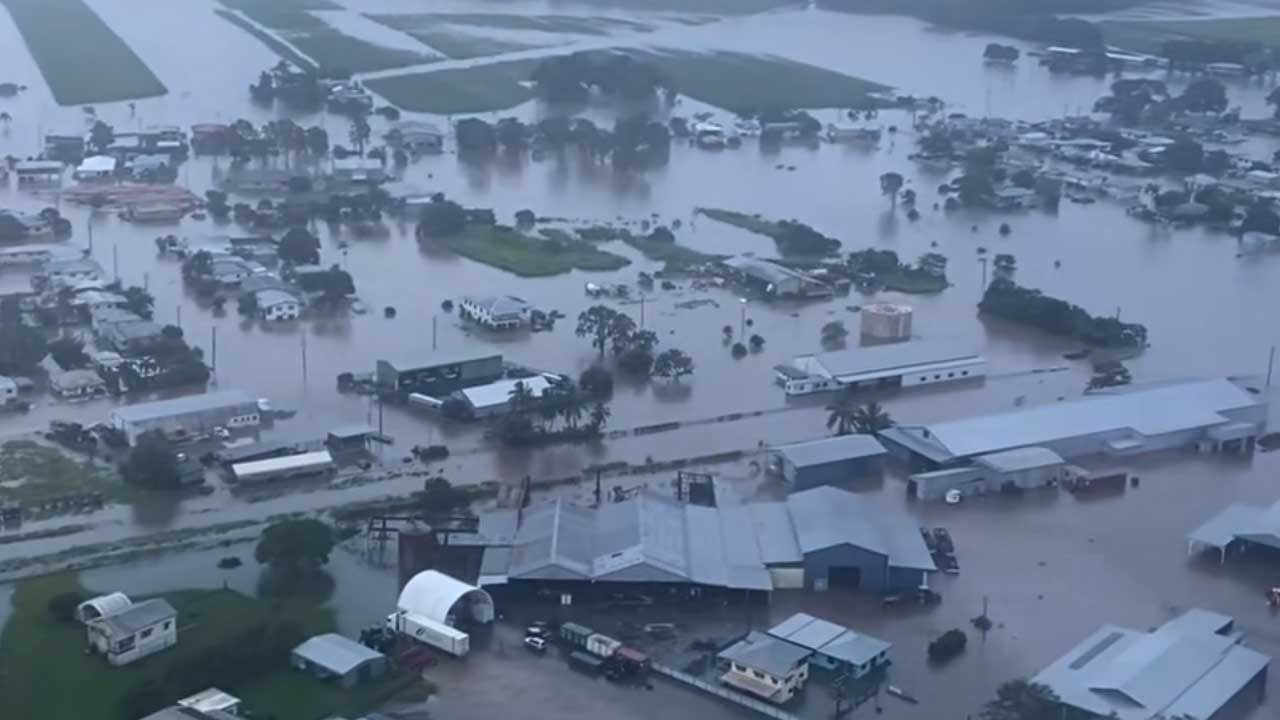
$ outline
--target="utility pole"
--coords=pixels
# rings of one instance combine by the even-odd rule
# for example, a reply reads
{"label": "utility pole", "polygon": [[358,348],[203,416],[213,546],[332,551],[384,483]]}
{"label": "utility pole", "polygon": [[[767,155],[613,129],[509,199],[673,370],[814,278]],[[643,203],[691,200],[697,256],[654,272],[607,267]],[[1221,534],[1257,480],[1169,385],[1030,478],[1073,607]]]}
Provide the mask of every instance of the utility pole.
{"label": "utility pole", "polygon": [[305,329],[301,336],[301,350],[302,372],[302,377],[304,385],[305,385],[307,378],[307,345],[306,334]]}
{"label": "utility pole", "polygon": [[211,327],[211,352],[212,368],[215,375],[217,370],[217,326],[215,325]]}
{"label": "utility pole", "polygon": [[1266,379],[1266,387],[1270,388],[1276,352],[1276,346],[1272,345],[1270,349]]}
{"label": "utility pole", "polygon": [[118,243],[113,243],[112,259],[113,267],[113,275],[114,279],[118,284],[120,281],[120,277],[118,267]]}
{"label": "utility pole", "polygon": [[987,277],[988,259],[985,257],[980,257],[979,262],[982,267],[982,275],[981,288],[983,293],[985,293],[987,286]]}
{"label": "utility pole", "polygon": [[437,322],[438,316],[433,313],[432,320],[432,349],[434,352],[437,348]]}
{"label": "utility pole", "polygon": [[645,329],[645,312],[646,296],[641,292],[640,299],[640,328],[641,330]]}
{"label": "utility pole", "polygon": [[149,272],[144,272],[144,282],[143,289],[149,292]]}
{"label": "utility pole", "polygon": [[180,331],[182,328],[182,307],[180,304],[176,306],[176,324]]}
{"label": "utility pole", "polygon": [[92,213],[86,220],[86,224],[88,241],[88,250],[90,255],[92,255],[94,247]]}

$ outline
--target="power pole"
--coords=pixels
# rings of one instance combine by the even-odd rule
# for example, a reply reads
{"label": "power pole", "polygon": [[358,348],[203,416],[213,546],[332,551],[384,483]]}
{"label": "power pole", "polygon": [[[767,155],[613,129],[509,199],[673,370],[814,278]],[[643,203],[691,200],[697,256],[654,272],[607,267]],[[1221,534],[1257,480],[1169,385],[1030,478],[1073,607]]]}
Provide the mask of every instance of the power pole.
{"label": "power pole", "polygon": [[120,277],[118,267],[118,243],[114,243],[112,252],[113,272],[114,279],[118,284],[120,281]]}
{"label": "power pole", "polygon": [[215,375],[217,370],[217,325],[211,327],[211,350],[212,368]]}
{"label": "power pole", "polygon": [[438,316],[433,314],[432,319],[432,348],[434,352],[437,348],[437,322]]}
{"label": "power pole", "polygon": [[302,379],[305,386],[307,378],[307,346],[306,333],[305,330],[301,336],[301,352],[302,374]]}
{"label": "power pole", "polygon": [[641,292],[640,299],[640,328],[641,330],[645,329],[645,312],[646,296]]}
{"label": "power pole", "polygon": [[1266,380],[1266,387],[1270,387],[1276,352],[1276,346],[1272,345],[1270,349],[1269,356]]}

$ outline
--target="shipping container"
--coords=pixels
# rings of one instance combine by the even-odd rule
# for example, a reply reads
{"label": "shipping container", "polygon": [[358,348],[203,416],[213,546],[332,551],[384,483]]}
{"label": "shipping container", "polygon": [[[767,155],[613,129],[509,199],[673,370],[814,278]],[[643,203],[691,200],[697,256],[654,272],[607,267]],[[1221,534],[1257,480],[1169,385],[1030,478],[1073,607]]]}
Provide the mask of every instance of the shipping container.
{"label": "shipping container", "polygon": [[618,649],[622,647],[622,643],[612,638],[596,632],[587,638],[586,647],[587,651],[601,658],[610,658]]}
{"label": "shipping container", "polygon": [[405,612],[388,615],[386,623],[388,628],[398,633],[446,652],[456,657],[465,656],[469,651],[469,635],[457,629],[418,614]]}
{"label": "shipping container", "polygon": [[586,649],[587,639],[594,634],[593,630],[587,627],[571,622],[567,622],[561,625],[559,636],[564,643],[570,646]]}
{"label": "shipping container", "polygon": [[603,670],[604,660],[582,651],[573,651],[568,657],[568,664],[574,669],[591,674],[598,674]]}

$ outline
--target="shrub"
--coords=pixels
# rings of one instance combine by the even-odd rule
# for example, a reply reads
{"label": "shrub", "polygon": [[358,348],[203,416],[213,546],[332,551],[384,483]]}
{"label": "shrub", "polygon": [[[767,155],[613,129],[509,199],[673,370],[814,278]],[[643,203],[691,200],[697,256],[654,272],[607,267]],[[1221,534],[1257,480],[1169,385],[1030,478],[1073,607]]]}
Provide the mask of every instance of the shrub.
{"label": "shrub", "polygon": [[745,357],[748,353],[747,347],[741,342],[735,342],[731,349],[731,353],[734,358],[740,358]]}
{"label": "shrub", "polygon": [[967,635],[959,628],[947,631],[928,645],[928,659],[933,662],[943,662],[953,658],[963,652],[967,644]]}
{"label": "shrub", "polygon": [[57,594],[48,600],[47,607],[49,614],[55,621],[67,623],[75,621],[76,608],[86,599],[76,591]]}
{"label": "shrub", "polygon": [[593,365],[582,372],[579,378],[579,388],[593,398],[600,398],[607,397],[612,394],[614,385],[613,375],[605,368],[598,365]]}

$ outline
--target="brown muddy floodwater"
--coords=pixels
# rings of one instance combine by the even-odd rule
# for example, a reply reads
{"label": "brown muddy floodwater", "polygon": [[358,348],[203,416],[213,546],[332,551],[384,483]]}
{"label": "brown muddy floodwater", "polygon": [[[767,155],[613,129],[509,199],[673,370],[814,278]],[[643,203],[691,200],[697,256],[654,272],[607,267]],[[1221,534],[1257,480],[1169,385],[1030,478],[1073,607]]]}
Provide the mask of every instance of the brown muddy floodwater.
{"label": "brown muddy floodwater", "polygon": [[[889,247],[908,260],[933,250],[948,255],[952,287],[937,296],[877,295],[916,306],[916,334],[970,344],[988,356],[993,376],[983,384],[904,392],[884,398],[895,420],[916,423],[1078,396],[1089,368],[1060,358],[1075,346],[976,316],[982,274],[977,248],[1017,255],[1019,283],[1149,327],[1152,348],[1129,364],[1137,381],[1201,375],[1262,374],[1280,331],[1270,312],[1280,304],[1280,256],[1237,258],[1234,238],[1199,230],[1174,230],[1137,223],[1115,201],[998,217],[931,210],[945,173],[915,167],[909,116],[883,112],[880,121],[903,129],[876,149],[789,146],[768,154],[749,141],[740,150],[712,153],[676,145],[666,167],[629,178],[567,156],[465,165],[451,152],[411,164],[401,187],[446,194],[467,206],[490,207],[506,222],[519,209],[586,222],[683,220],[679,241],[708,252],[776,254],[770,240],[692,215],[695,206],[720,207],[800,220],[842,240],[846,249]],[[826,610],[896,643],[895,674],[924,701],[914,708],[885,700],[888,717],[935,718],[940,707],[976,709],[1003,679],[1035,671],[1104,621],[1149,628],[1180,608],[1202,605],[1235,615],[1254,646],[1280,657],[1280,633],[1262,601],[1262,588],[1274,584],[1275,569],[1246,564],[1224,568],[1185,558],[1184,533],[1231,501],[1274,501],[1275,455],[1237,461],[1176,453],[1127,464],[1144,482],[1121,498],[1083,504],[1062,492],[953,506],[906,505],[899,477],[860,491],[927,524],[947,524],[957,541],[963,574],[939,579],[945,603],[932,613],[889,618],[842,596],[777,598],[775,612],[795,606]],[[419,245],[409,224],[389,223],[385,237],[355,237],[319,226],[325,263],[342,263],[353,275],[368,315],[267,328],[214,312],[184,289],[176,261],[157,257],[153,237],[169,233],[195,238],[227,231],[211,223],[186,220],[179,226],[135,227],[103,214],[93,219],[93,256],[127,284],[146,284],[156,296],[158,322],[180,323],[189,339],[207,349],[217,328],[217,388],[239,388],[300,412],[265,434],[300,439],[373,416],[368,399],[335,393],[338,372],[372,370],[375,359],[429,353],[435,319],[439,349],[499,349],[510,361],[574,375],[594,361],[593,350],[573,333],[573,318],[593,302],[582,291],[584,281],[627,282],[656,266],[624,246],[609,247],[634,261],[621,272],[524,279]],[[808,304],[750,303],[745,313],[767,344],[761,353],[733,361],[719,329],[740,324],[740,304],[729,292],[682,289],[651,293],[645,305],[645,325],[693,357],[698,371],[678,387],[620,384],[612,406],[612,428],[760,410],[776,411],[761,417],[591,446],[514,452],[489,448],[481,427],[453,425],[403,408],[386,408],[385,429],[398,440],[384,458],[393,462],[415,443],[445,443],[460,451],[442,467],[453,482],[563,477],[602,461],[677,458],[815,437],[826,433],[821,400],[789,402],[772,382],[771,366],[817,349],[820,327],[835,318],[856,329],[858,296]],[[890,84],[900,93],[939,96],[957,111],[1035,120],[1089,109],[1110,79],[1053,77],[1029,59],[1009,70],[984,67],[980,51],[993,37],[939,31],[915,20],[794,10],[700,27],[664,27],[644,40],[655,45],[774,53]],[[98,116],[118,127],[274,118],[276,112],[249,104],[245,86],[275,58],[258,42],[223,20],[190,21],[216,6],[209,0],[160,3],[143,16],[126,0],[90,0],[171,89],[165,98],[97,107]],[[87,519],[96,526],[85,533],[0,547],[0,561],[167,529],[203,526],[413,491],[421,479],[405,479],[249,502],[218,486],[212,495],[175,504],[107,508]],[[0,155],[30,156],[44,131],[87,127],[80,108],[57,108],[6,15],[0,12],[0,79],[26,83],[32,90],[0,104],[15,120],[0,131]],[[224,580],[252,591],[256,567],[225,575],[213,568],[220,551],[180,554],[86,574],[93,588],[132,587],[136,592]],[[439,306],[448,298],[506,292],[570,316],[551,333],[498,336],[465,328]],[[392,602],[391,575],[339,554],[334,603],[346,631],[375,620]],[[997,627],[958,662],[936,671],[923,664],[926,641],[977,614],[986,596]],[[43,399],[33,414],[0,419],[0,437],[28,432],[55,418],[104,421],[115,400],[69,405]],[[878,176],[893,169],[919,193],[922,219],[911,223],[880,194]],[[1233,80],[1228,91],[1247,116],[1264,113],[1269,83]],[[200,195],[227,162],[201,158],[184,164],[178,181]],[[746,462],[721,468],[726,494],[746,499],[761,492]],[[12,187],[0,188],[0,207],[34,210],[52,203]],[[71,244],[86,247],[88,211],[63,205],[77,232]],[[301,124],[321,124],[341,143],[347,122],[335,116],[299,117]],[[507,3],[505,10],[571,12],[571,4]],[[355,10],[420,8],[405,0],[347,4]],[[28,278],[10,271],[0,275],[0,291],[23,288]],[[455,0],[432,10],[489,10],[484,3]],[[1248,152],[1269,159],[1277,141],[1250,141]],[[681,311],[676,302],[710,298],[719,305]],[[531,103],[510,113],[533,119],[544,110]],[[685,100],[673,111],[686,116],[702,106]],[[1006,238],[995,231],[1002,220],[1014,228]],[[400,310],[395,320],[382,317],[384,305]],[[8,589],[0,585],[0,625]],[[66,522],[30,523],[26,531]]]}

